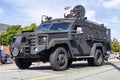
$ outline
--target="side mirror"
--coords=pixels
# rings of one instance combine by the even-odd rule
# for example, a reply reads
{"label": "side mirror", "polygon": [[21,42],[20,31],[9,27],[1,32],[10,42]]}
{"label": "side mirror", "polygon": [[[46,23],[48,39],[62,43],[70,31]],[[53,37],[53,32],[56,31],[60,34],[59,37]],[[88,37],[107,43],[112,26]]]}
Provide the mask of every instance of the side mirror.
{"label": "side mirror", "polygon": [[77,27],[76,34],[82,34],[83,32],[82,28],[81,27]]}

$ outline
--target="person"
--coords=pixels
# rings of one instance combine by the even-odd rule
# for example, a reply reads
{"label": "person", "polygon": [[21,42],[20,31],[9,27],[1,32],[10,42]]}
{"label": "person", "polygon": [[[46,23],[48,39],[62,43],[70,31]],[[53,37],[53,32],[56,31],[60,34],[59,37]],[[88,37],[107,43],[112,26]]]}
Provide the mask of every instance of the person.
{"label": "person", "polygon": [[66,16],[64,17],[67,18],[75,17],[75,14],[73,10],[70,10],[70,14],[69,14]]}
{"label": "person", "polygon": [[3,46],[1,46],[0,53],[1,58],[0,56],[1,59],[2,60],[0,60],[2,64],[5,64],[6,60],[5,55],[6,57],[6,55],[3,49]]}

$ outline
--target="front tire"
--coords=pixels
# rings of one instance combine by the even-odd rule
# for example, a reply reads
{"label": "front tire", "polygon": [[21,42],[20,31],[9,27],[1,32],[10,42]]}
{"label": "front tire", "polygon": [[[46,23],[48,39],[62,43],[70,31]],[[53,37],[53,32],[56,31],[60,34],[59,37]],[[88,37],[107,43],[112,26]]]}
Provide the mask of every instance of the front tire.
{"label": "front tire", "polygon": [[21,69],[25,69],[29,68],[29,66],[33,63],[27,59],[21,58],[15,58],[15,62],[18,68]]}
{"label": "front tire", "polygon": [[49,60],[50,58],[49,62],[50,60],[50,64],[54,71],[55,70],[57,71],[64,70],[67,68],[68,62],[68,57],[67,52],[63,47],[59,47],[54,51],[53,51],[52,55],[51,53]]}
{"label": "front tire", "polygon": [[100,49],[96,49],[94,58],[92,58],[88,59],[88,64],[91,66],[101,66],[102,65],[104,61],[104,57],[102,51]]}

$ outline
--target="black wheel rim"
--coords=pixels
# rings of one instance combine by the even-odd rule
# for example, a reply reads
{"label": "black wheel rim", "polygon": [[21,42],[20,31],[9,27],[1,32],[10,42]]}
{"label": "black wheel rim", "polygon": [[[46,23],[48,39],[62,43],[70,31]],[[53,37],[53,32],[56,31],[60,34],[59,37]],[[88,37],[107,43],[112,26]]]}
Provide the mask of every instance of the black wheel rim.
{"label": "black wheel rim", "polygon": [[63,50],[62,52],[61,50],[58,54],[57,58],[57,62],[59,66],[63,66],[65,63],[65,58]]}

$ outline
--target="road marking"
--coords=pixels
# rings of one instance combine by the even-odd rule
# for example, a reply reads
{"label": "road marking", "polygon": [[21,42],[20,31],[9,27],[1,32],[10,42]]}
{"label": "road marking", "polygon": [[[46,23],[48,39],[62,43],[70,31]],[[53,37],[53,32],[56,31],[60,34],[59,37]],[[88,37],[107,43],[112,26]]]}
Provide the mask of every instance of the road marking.
{"label": "road marking", "polygon": [[62,76],[62,74],[52,74],[54,75],[43,76],[35,78],[29,79],[32,80],[43,80],[53,78]]}

